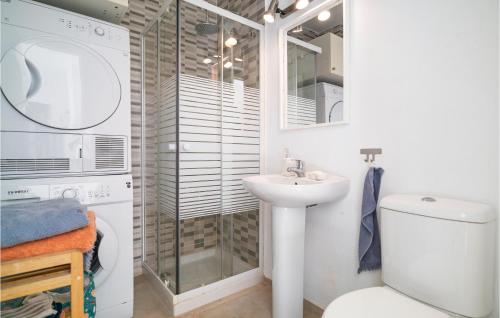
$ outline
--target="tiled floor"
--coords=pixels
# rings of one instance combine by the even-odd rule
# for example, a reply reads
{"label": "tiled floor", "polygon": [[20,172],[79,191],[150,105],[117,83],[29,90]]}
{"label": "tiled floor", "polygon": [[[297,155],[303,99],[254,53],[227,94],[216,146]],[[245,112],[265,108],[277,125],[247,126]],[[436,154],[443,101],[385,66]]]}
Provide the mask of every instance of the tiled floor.
{"label": "tiled floor", "polygon": [[[256,286],[208,305],[202,307],[194,311],[181,316],[179,318],[272,318],[272,291],[270,282],[264,282]],[[159,296],[154,293],[147,280],[143,277],[139,276],[135,280],[134,318],[170,318],[171,316],[166,314],[167,310],[161,302]],[[322,313],[319,309],[306,303],[304,307],[304,318],[320,318]]]}

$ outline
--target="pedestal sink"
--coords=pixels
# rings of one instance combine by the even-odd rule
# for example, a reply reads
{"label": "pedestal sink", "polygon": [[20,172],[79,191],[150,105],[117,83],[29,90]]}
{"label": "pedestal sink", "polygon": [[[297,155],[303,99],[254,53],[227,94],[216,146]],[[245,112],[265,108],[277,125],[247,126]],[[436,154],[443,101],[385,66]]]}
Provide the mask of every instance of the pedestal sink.
{"label": "pedestal sink", "polygon": [[303,285],[304,263],[304,239],[306,206],[336,201],[342,199],[349,191],[349,179],[340,176],[330,175],[326,180],[316,181],[305,178],[287,177],[279,175],[260,175],[243,178],[243,183],[250,192],[260,199],[272,204],[273,261],[273,270],[272,274],[273,286],[273,318],[303,318]]}

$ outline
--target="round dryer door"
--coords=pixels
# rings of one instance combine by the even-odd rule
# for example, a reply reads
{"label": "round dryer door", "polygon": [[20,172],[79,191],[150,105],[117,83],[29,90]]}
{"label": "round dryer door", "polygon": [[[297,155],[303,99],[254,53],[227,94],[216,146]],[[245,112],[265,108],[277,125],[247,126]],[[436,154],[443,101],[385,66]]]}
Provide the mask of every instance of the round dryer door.
{"label": "round dryer door", "polygon": [[116,110],[120,102],[121,94],[121,88],[119,80],[111,65],[99,54],[92,49],[79,43],[56,38],[44,38],[20,43],[6,52],[1,60],[2,76],[1,90],[6,98],[14,108],[26,117],[40,124],[53,128],[73,130],[93,127],[107,120]]}
{"label": "round dryer door", "polygon": [[96,216],[97,237],[94,248],[90,269],[95,275],[94,279],[96,287],[102,284],[111,273],[118,259],[118,240],[116,235],[111,226],[101,219]]}

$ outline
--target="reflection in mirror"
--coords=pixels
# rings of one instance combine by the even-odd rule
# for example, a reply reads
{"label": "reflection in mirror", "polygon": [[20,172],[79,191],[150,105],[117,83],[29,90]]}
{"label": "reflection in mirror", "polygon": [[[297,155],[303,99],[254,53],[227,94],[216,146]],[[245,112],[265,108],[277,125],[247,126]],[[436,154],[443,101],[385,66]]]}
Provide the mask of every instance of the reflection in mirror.
{"label": "reflection in mirror", "polygon": [[343,100],[344,73],[343,50],[343,2],[337,2],[334,7],[323,11],[313,18],[289,30],[287,34],[287,83],[288,93],[286,113],[286,128],[294,128],[327,123],[338,123],[347,121]]}

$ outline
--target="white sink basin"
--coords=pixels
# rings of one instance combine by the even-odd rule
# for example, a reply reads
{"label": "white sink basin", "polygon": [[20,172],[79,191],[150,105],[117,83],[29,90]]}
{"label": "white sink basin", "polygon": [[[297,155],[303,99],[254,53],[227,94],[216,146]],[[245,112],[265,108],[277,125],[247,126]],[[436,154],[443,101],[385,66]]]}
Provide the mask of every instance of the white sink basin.
{"label": "white sink basin", "polygon": [[348,193],[349,187],[349,179],[339,176],[331,175],[325,180],[319,181],[311,180],[306,178],[286,177],[279,175],[261,175],[243,178],[243,183],[248,190],[257,197],[262,200],[270,203],[275,206],[291,208],[296,207],[305,207],[309,205],[318,204],[337,201]]}
{"label": "white sink basin", "polygon": [[339,200],[347,194],[349,189],[349,179],[340,176],[330,175],[326,180],[316,181],[305,178],[285,177],[278,175],[262,175],[243,178],[243,184],[250,192],[260,199],[273,205],[272,216],[273,268],[272,272],[273,286],[273,318],[303,318],[303,284],[304,262],[304,250],[306,207],[310,205],[331,202]]}

